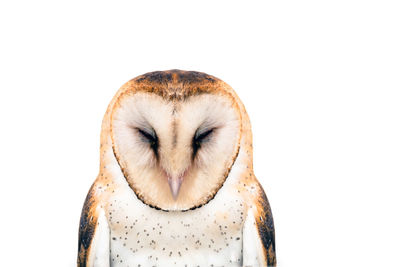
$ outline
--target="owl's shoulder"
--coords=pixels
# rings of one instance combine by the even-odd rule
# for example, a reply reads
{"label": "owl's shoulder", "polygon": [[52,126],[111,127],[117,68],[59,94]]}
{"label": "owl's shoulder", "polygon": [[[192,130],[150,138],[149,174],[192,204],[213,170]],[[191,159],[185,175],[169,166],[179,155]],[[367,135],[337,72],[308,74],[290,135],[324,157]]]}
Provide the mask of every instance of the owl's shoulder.
{"label": "owl's shoulder", "polygon": [[253,217],[250,221],[254,220],[254,224],[255,228],[258,238],[261,242],[263,251],[263,255],[268,266],[275,266],[276,262],[275,251],[275,235],[273,218],[272,213],[268,199],[263,188],[259,182],[252,173],[251,175],[241,180],[241,185],[244,192],[243,197],[246,199],[247,203],[251,203],[248,215]]}
{"label": "owl's shoulder", "polygon": [[78,249],[78,266],[85,266],[88,260],[90,251],[92,244],[93,239],[97,228],[99,224],[98,222],[99,216],[99,208],[102,202],[102,194],[100,189],[99,191],[99,187],[101,188],[102,185],[97,179],[90,188],[85,200],[81,213],[80,221],[79,226]]}

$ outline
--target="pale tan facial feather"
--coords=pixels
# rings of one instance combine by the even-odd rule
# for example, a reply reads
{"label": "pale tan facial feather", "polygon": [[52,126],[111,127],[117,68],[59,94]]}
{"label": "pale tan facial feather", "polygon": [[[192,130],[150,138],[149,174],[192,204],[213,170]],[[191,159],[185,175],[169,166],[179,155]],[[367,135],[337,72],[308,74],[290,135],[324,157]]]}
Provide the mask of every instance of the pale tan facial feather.
{"label": "pale tan facial feather", "polygon": [[[125,95],[113,113],[112,124],[112,137],[114,145],[114,152],[128,182],[139,198],[147,204],[166,210],[186,210],[204,204],[214,196],[224,181],[229,170],[232,165],[238,150],[240,134],[240,116],[229,98],[220,95],[204,94],[177,101],[166,100],[157,95],[149,93],[138,93],[130,95]],[[194,158],[192,143],[196,131],[203,132],[210,129],[214,129],[201,146]],[[177,199],[173,199],[167,180],[168,176],[176,177],[182,175],[183,181]],[[142,129],[149,132],[154,131],[158,139],[158,149],[156,154],[137,129]]]}

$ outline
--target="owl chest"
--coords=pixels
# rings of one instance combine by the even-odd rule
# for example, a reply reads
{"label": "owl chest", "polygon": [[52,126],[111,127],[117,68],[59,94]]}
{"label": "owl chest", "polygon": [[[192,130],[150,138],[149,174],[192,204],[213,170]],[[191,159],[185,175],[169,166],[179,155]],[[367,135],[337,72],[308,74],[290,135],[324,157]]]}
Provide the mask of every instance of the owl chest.
{"label": "owl chest", "polygon": [[203,207],[192,211],[182,212],[167,212],[156,210],[146,206],[135,209],[122,205],[109,214],[111,260],[112,266],[223,266],[231,266],[240,265],[242,260],[242,240],[243,212],[242,206],[236,200],[231,203],[222,203],[221,207]]}

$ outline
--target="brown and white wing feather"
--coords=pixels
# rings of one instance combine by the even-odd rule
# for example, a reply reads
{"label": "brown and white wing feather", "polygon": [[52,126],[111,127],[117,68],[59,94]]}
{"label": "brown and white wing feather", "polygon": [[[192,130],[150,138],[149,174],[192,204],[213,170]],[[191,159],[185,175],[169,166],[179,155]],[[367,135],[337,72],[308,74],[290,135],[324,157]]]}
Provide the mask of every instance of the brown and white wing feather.
{"label": "brown and white wing feather", "polygon": [[78,257],[77,262],[78,267],[90,267],[94,266],[99,267],[110,267],[109,258],[109,237],[110,231],[104,211],[99,205],[96,194],[95,185],[94,183],[89,191],[84,204],[81,215],[79,229]]}
{"label": "brown and white wing feather", "polygon": [[272,214],[269,203],[264,191],[259,183],[255,182],[256,193],[253,196],[252,200],[253,204],[251,209],[249,209],[246,219],[243,231],[243,266],[276,266],[275,245],[275,241],[274,224]]}

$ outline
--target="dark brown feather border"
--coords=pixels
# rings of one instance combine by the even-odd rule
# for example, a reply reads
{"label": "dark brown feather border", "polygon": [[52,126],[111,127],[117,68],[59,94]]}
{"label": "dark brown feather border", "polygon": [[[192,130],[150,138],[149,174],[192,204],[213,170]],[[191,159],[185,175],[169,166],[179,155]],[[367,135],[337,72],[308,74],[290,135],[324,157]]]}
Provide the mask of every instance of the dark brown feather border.
{"label": "dark brown feather border", "polygon": [[259,190],[259,194],[258,203],[261,210],[261,214],[259,213],[256,219],[257,229],[263,245],[264,251],[266,258],[267,266],[276,266],[275,242],[275,238],[274,223],[271,209],[266,195],[261,185],[258,183]]}
{"label": "dark brown feather border", "polygon": [[88,193],[82,210],[79,227],[78,248],[78,252],[77,267],[86,267],[88,263],[88,260],[90,249],[95,232],[97,221],[97,216],[94,211],[95,207],[95,199],[93,195],[94,191],[94,185],[92,185]]}

